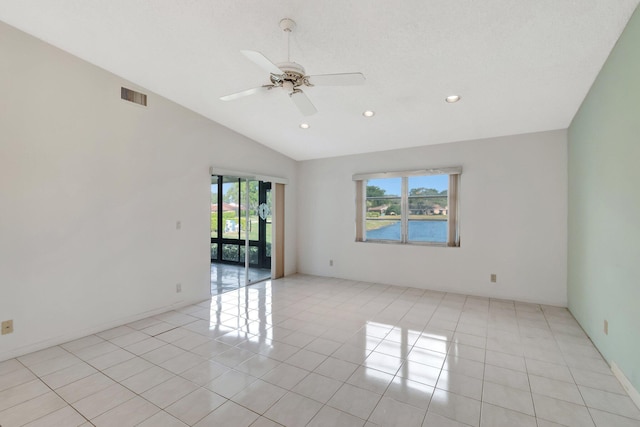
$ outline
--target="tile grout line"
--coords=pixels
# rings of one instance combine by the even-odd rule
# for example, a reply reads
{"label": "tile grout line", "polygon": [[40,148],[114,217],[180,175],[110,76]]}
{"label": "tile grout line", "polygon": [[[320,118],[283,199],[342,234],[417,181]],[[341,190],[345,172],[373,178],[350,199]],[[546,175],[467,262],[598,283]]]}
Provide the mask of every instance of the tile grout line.
{"label": "tile grout line", "polygon": [[[94,425],[87,418],[61,396],[52,388],[48,384],[42,380],[42,378],[30,369],[30,368],[17,358],[15,358],[22,366],[30,372],[43,384],[52,392],[69,406],[89,424]],[[30,423],[36,421],[49,415],[59,410],[59,409],[48,413],[29,422]],[[53,347],[59,347],[67,353],[76,357],[75,355],[66,349],[59,345]],[[33,398],[28,400],[29,401],[39,397],[39,396]],[[27,401],[19,403],[21,404]],[[55,371],[54,373],[59,371]]]}

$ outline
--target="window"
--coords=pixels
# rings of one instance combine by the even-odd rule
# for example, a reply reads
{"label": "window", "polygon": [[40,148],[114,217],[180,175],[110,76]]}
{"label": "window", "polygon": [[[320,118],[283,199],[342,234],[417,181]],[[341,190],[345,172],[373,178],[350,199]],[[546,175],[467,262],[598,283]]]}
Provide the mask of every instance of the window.
{"label": "window", "polygon": [[374,240],[392,240],[399,241],[402,237],[402,229],[401,225],[402,215],[402,178],[382,178],[368,180],[366,184],[366,202],[365,227],[367,239]]}
{"label": "window", "polygon": [[458,217],[458,191],[461,168],[443,168],[418,171],[370,174],[356,174],[353,178],[356,183],[357,209],[356,226],[356,241],[367,241],[427,244],[447,246],[459,246]]}

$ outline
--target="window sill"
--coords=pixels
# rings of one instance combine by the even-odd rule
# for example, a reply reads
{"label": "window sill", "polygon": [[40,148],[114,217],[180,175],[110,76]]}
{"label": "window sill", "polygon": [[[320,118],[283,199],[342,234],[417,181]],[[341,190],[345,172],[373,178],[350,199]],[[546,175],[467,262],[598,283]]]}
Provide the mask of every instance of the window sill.
{"label": "window sill", "polygon": [[447,243],[437,242],[405,242],[385,240],[380,240],[371,239],[367,240],[356,240],[355,243],[375,243],[387,245],[413,246],[443,247],[444,248],[458,248],[461,246],[448,246]]}

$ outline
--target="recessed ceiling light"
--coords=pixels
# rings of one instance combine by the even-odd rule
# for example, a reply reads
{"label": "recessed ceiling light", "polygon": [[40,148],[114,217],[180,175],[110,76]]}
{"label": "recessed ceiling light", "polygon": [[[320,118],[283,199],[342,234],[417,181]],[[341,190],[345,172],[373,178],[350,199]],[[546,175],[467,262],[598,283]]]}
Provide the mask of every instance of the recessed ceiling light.
{"label": "recessed ceiling light", "polygon": [[368,117],[373,117],[375,114],[375,112],[371,110],[367,110],[363,112],[363,116]]}
{"label": "recessed ceiling light", "polygon": [[455,103],[457,102],[462,98],[458,95],[453,95],[446,97],[445,100],[448,103]]}
{"label": "recessed ceiling light", "polygon": [[310,125],[307,123],[302,123],[298,126],[302,129],[306,129],[310,128]]}

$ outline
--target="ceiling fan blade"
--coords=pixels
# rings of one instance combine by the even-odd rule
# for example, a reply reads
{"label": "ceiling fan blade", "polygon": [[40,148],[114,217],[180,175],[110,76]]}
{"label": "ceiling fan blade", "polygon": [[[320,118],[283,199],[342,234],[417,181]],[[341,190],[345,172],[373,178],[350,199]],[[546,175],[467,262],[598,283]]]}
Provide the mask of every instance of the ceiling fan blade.
{"label": "ceiling fan blade", "polygon": [[308,116],[315,114],[317,110],[308,97],[300,90],[296,90],[290,94],[290,97],[296,106],[303,115]]}
{"label": "ceiling fan blade", "polygon": [[256,87],[254,88],[235,93],[221,97],[220,96],[220,100],[225,101],[229,101],[237,99],[243,97],[251,95],[271,89],[274,85],[266,85],[264,86]]}
{"label": "ceiling fan blade", "polygon": [[261,53],[256,51],[248,50],[241,50],[241,53],[245,55],[246,57],[264,70],[272,74],[281,75],[285,73],[272,62]]}
{"label": "ceiling fan blade", "polygon": [[337,74],[328,74],[316,75],[308,76],[308,80],[311,85],[318,86],[329,86],[331,85],[336,86],[357,85],[364,84],[365,78],[362,73],[341,73]]}

